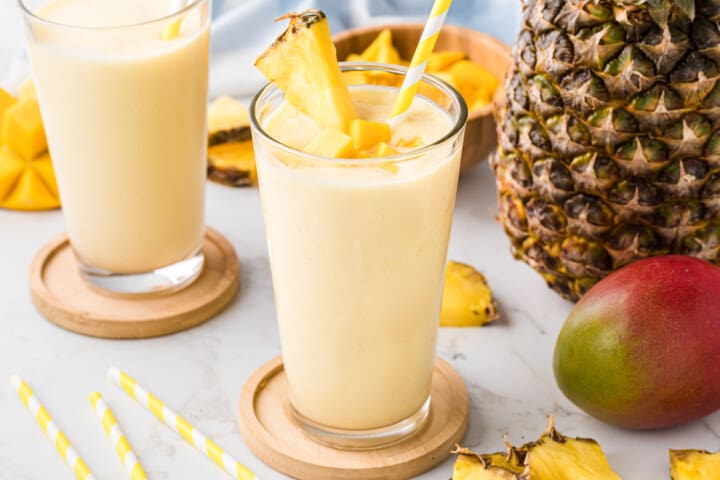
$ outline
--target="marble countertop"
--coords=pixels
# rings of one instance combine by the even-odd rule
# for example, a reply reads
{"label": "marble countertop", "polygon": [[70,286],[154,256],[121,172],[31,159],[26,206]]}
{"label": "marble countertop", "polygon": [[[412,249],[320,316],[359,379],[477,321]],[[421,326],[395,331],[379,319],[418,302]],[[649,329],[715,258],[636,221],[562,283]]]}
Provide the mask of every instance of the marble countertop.
{"label": "marble countertop", "polygon": [[[246,449],[237,428],[237,405],[242,384],[255,369],[280,352],[259,196],[256,189],[233,189],[212,184],[208,185],[207,222],[229,238],[241,259],[241,292],[228,310],[201,327],[166,337],[136,341],[112,341],[84,337],[63,330],[44,320],[30,305],[26,270],[38,248],[64,230],[61,212],[21,213],[0,211],[0,380],[16,372],[27,380],[99,479],[126,478],[86,399],[90,391],[100,390],[120,421],[152,479],[222,479],[227,477],[216,467],[105,380],[105,369],[111,365],[122,367],[264,479],[285,478],[263,464]],[[487,328],[441,329],[437,352],[460,372],[468,386],[471,402],[471,424],[464,445],[483,452],[500,450],[505,431],[515,444],[536,438],[544,427],[546,414],[553,411],[562,432],[575,436],[592,436],[601,442],[613,466],[627,480],[667,479],[667,448],[720,448],[720,413],[675,429],[653,432],[632,432],[610,427],[584,415],[560,394],[552,376],[551,361],[554,340],[571,305],[549,290],[537,273],[512,258],[503,231],[494,219],[495,187],[488,165],[480,165],[461,179],[449,258],[473,264],[486,274],[501,306],[502,318]],[[5,380],[0,385],[0,479],[29,480],[72,478]],[[419,478],[426,480],[446,480],[451,476],[452,458]]]}

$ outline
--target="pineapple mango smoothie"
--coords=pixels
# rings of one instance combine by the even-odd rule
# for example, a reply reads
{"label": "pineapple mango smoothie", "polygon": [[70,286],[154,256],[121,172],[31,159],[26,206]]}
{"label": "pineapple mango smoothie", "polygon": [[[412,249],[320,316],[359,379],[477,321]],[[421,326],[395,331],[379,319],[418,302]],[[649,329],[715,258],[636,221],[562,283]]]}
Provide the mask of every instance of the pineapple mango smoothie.
{"label": "pineapple mango smoothie", "polygon": [[74,251],[82,263],[92,268],[122,274],[147,272],[185,260],[199,251],[204,231],[204,203],[209,25],[209,4],[204,0],[196,0],[183,16],[178,37],[163,40],[163,33],[170,20],[156,21],[170,14],[172,0],[52,0],[31,11],[36,15],[28,20],[28,46],[49,145],[55,165],[67,229]]}
{"label": "pineapple mango smoothie", "polygon": [[[461,141],[449,142],[397,162],[374,159],[349,160],[320,158],[313,162],[263,141],[256,141],[258,168],[285,369],[289,381],[292,406],[302,416],[321,425],[348,430],[376,429],[400,422],[421,409],[429,397],[434,360],[442,282],[460,162]],[[405,119],[392,130],[391,145],[403,145],[403,140],[419,137],[426,146],[449,134],[454,124],[445,110],[425,99],[417,98]],[[301,151],[324,130],[318,123],[286,102],[258,119],[269,138]],[[350,93],[359,118],[383,123],[388,120],[397,91],[389,87],[355,86]]]}

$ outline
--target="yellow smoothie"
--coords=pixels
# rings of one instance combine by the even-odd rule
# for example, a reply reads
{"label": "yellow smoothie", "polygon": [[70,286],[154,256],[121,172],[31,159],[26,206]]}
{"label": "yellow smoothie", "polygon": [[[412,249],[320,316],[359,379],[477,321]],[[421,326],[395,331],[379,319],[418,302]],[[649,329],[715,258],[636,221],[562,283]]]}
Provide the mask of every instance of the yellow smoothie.
{"label": "yellow smoothie", "polygon": [[[292,405],[299,413],[314,422],[337,429],[365,430],[388,426],[405,419],[419,410],[429,397],[434,359],[442,281],[459,169],[461,142],[449,144],[387,167],[375,160],[348,160],[326,159],[309,162],[256,140],[257,160],[285,369],[290,385]],[[428,101],[417,97],[407,117],[393,131],[393,141],[421,136],[427,146],[451,131],[452,123],[445,111]],[[259,120],[269,137],[301,150],[322,128],[286,102]],[[363,86],[350,90],[360,118],[383,122],[388,119],[396,93],[395,88]]]}
{"label": "yellow smoothie", "polygon": [[172,0],[51,0],[36,12],[37,17],[57,23],[34,22],[28,34],[28,45],[50,149],[56,169],[67,229],[75,253],[84,264],[116,273],[146,272],[184,260],[200,249],[204,227],[204,192],[206,163],[206,110],[209,30],[207,8],[192,10],[183,18],[179,36],[171,40],[162,40],[163,22],[147,23],[170,14]]}

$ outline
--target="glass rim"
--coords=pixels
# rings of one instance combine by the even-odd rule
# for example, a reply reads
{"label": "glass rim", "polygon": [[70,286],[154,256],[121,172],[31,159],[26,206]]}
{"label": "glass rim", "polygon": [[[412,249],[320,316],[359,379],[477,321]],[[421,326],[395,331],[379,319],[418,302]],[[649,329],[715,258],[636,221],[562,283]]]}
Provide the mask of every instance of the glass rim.
{"label": "glass rim", "polygon": [[54,21],[43,17],[32,11],[28,5],[28,0],[16,0],[20,9],[25,16],[35,21],[57,28],[65,28],[82,31],[115,31],[153,25],[153,24],[170,22],[178,17],[185,15],[198,6],[205,3],[209,3],[211,0],[193,0],[178,11],[161,17],[130,24],[126,24],[109,26],[86,26]]}
{"label": "glass rim", "polygon": [[[453,119],[454,123],[447,133],[433,142],[416,149],[394,155],[382,157],[358,158],[338,158],[328,157],[311,154],[289,146],[277,140],[264,130],[257,118],[256,113],[258,105],[273,89],[280,89],[273,83],[266,83],[254,97],[250,106],[250,120],[253,131],[259,133],[263,139],[284,152],[319,163],[323,163],[348,166],[349,165],[372,166],[392,164],[414,159],[439,148],[456,137],[466,124],[468,116],[468,108],[461,94],[448,83],[433,75],[424,73],[420,81],[425,82],[441,90],[458,108],[457,119]],[[403,66],[372,62],[340,62],[341,71],[382,71],[399,75],[406,75],[408,68]]]}

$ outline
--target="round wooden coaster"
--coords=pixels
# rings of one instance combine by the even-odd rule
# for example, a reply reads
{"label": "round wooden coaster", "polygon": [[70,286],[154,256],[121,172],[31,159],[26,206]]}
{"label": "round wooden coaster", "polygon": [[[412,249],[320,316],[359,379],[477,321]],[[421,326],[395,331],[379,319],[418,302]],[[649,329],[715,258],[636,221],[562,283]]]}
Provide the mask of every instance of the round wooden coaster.
{"label": "round wooden coaster", "polygon": [[461,377],[445,360],[437,359],[433,376],[431,410],[425,426],[413,436],[399,443],[380,449],[365,451],[338,450],[316,443],[306,436],[287,411],[288,399],[288,386],[281,357],[277,357],[256,371],[243,387],[240,400],[240,430],[249,448],[268,466],[294,478],[315,480],[406,479],[431,469],[448,457],[455,444],[460,442],[467,431],[469,416],[469,408],[467,390]]}
{"label": "round wooden coaster", "polygon": [[236,294],[239,282],[239,268],[236,254],[228,240],[214,229],[207,228],[203,250],[205,258],[203,271],[191,285],[177,292],[153,297],[123,297],[104,294],[84,281],[79,270],[67,236],[63,235],[45,246],[35,257],[30,268],[30,283],[31,297],[35,306],[44,317],[63,328],[85,335],[104,338],[145,338],[169,334],[196,326],[206,321],[224,309]]}

